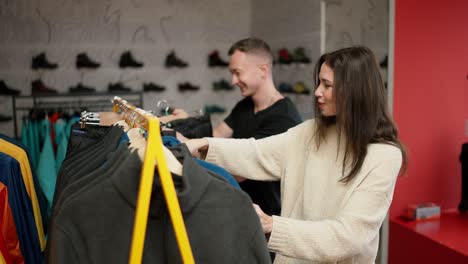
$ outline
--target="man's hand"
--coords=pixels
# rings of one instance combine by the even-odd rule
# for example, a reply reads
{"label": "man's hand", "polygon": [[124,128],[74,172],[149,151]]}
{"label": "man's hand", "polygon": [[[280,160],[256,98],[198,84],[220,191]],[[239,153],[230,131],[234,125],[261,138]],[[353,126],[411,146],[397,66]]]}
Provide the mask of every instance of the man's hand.
{"label": "man's hand", "polygon": [[260,207],[256,204],[253,204],[254,208],[256,212],[259,217],[264,233],[266,233],[267,234],[272,232],[273,218],[270,216],[264,213]]}
{"label": "man's hand", "polygon": [[175,108],[171,114],[175,119],[173,120],[178,119],[184,119],[189,117],[188,113],[185,110],[176,108],[176,110]]}

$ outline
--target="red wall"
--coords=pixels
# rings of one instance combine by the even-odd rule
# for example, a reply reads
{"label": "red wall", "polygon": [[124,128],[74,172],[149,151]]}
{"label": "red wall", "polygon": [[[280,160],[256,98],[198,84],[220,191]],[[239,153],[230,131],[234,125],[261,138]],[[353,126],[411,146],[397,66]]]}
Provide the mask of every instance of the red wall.
{"label": "red wall", "polygon": [[390,217],[397,217],[407,204],[432,201],[440,204],[443,209],[457,207],[460,200],[461,178],[461,167],[458,159],[463,141],[468,143],[468,138],[465,134],[465,121],[468,117],[468,0],[449,0],[445,1],[435,0],[395,0],[395,33],[394,98],[393,106],[395,119],[403,142],[407,148],[409,156],[409,166],[406,176],[400,177],[397,183],[393,203],[390,210]]}

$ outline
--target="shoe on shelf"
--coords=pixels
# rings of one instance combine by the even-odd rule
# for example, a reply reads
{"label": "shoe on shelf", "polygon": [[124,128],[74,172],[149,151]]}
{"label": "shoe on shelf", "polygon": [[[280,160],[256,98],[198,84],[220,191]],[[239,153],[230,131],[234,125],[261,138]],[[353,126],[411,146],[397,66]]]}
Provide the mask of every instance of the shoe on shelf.
{"label": "shoe on shelf", "polygon": [[21,91],[13,89],[7,86],[5,82],[2,80],[0,80],[0,95],[19,95]]}
{"label": "shoe on shelf", "polygon": [[161,92],[166,90],[166,88],[157,84],[151,82],[149,83],[143,83],[143,90],[146,92]]}
{"label": "shoe on shelf", "polygon": [[116,84],[110,83],[108,86],[108,91],[111,92],[130,92],[132,91],[131,88],[124,86],[123,83],[119,82],[115,83]]}
{"label": "shoe on shelf", "polygon": [[209,114],[224,113],[226,112],[226,108],[223,107],[218,105],[212,104],[214,105],[205,105],[204,110],[205,113],[209,115]]}
{"label": "shoe on shelf", "polygon": [[186,83],[179,83],[178,85],[178,89],[180,92],[191,91],[196,91],[200,89],[200,87],[198,86],[193,85],[188,82],[184,82]]}
{"label": "shoe on shelf", "polygon": [[120,58],[119,65],[120,68],[128,68],[126,67],[135,68],[139,68],[143,67],[144,64],[141,62],[136,61],[133,57],[132,53],[129,51],[123,52]]}
{"label": "shoe on shelf", "polygon": [[283,48],[278,51],[279,56],[278,61],[279,64],[291,64],[292,62],[292,56],[289,51],[285,48]]}
{"label": "shoe on shelf", "polygon": [[294,51],[293,56],[292,54],[293,60],[293,62],[298,63],[306,64],[310,64],[311,62],[310,58],[305,55],[305,49],[302,47],[297,47]]}
{"label": "shoe on shelf", "polygon": [[223,79],[218,82],[213,82],[213,90],[216,91],[230,91],[234,89],[234,87],[227,82],[227,81]]}
{"label": "shoe on shelf", "polygon": [[219,53],[217,50],[215,50],[209,54],[208,61],[208,66],[211,67],[222,67],[224,68],[228,66],[228,63],[220,58]]}
{"label": "shoe on shelf", "polygon": [[89,58],[87,54],[85,53],[79,53],[76,58],[76,68],[80,69],[83,68],[88,68],[95,69],[99,67],[100,67],[100,63],[96,62]]}
{"label": "shoe on shelf", "polygon": [[75,86],[73,86],[69,87],[69,92],[72,93],[92,93],[96,92],[96,89],[92,87],[86,86],[81,83],[79,83]]}
{"label": "shoe on shelf", "polygon": [[43,69],[56,69],[58,66],[58,64],[49,62],[44,52],[43,52],[33,57],[32,60],[31,68],[34,70]]}
{"label": "shoe on shelf", "polygon": [[38,79],[31,82],[31,94],[34,95],[42,95],[53,94],[57,94],[57,92],[56,90],[46,86],[42,81],[41,79]]}
{"label": "shoe on shelf", "polygon": [[7,116],[2,114],[0,114],[0,122],[7,122],[12,120],[12,117],[11,116]]}
{"label": "shoe on shelf", "polygon": [[278,90],[283,93],[293,93],[293,89],[292,85],[284,82],[281,82],[278,87]]}
{"label": "shoe on shelf", "polygon": [[300,94],[310,94],[310,91],[308,87],[306,86],[305,86],[304,82],[300,81],[299,81],[295,83],[293,87],[293,93]]}
{"label": "shoe on shelf", "polygon": [[171,51],[166,57],[165,63],[165,67],[167,68],[176,67],[183,68],[188,67],[188,63],[184,61],[177,57],[174,51]]}

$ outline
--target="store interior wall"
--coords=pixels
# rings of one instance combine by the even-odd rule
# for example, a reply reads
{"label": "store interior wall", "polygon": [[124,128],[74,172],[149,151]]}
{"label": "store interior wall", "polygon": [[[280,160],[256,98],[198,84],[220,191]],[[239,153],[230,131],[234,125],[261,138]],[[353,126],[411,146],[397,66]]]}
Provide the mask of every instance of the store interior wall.
{"label": "store interior wall", "polygon": [[[207,68],[207,55],[216,48],[223,59],[228,60],[227,51],[232,42],[253,35],[263,38],[270,43],[276,56],[280,48],[291,50],[302,45],[313,62],[318,59],[320,51],[320,0],[307,1],[303,0],[279,1],[255,0],[198,0],[194,1],[176,0],[135,0],[131,1],[109,0],[103,1],[81,0],[42,0],[38,1],[22,0],[0,0],[0,78],[13,88],[21,90],[23,96],[31,93],[31,81],[40,78],[49,86],[65,94],[69,87],[80,82],[96,88],[98,92],[105,92],[109,83],[122,82],[136,91],[141,90],[143,82],[153,82],[167,87],[164,93],[144,93],[144,105],[147,110],[155,109],[157,100],[166,99],[173,105],[190,110],[199,109],[208,104],[215,104],[225,107],[228,112],[241,97],[237,89],[229,92],[212,92],[212,83],[223,78],[230,81],[230,75],[227,69]],[[384,23],[388,14],[388,1],[366,0],[326,0],[326,35],[327,51],[351,45],[363,44],[371,47],[380,59],[386,54],[388,26]],[[275,83],[302,81],[313,90],[313,64],[298,66],[274,66]],[[46,52],[48,59],[59,64],[58,70],[38,72],[30,69],[31,58],[41,52]],[[313,116],[313,95],[287,94],[296,104],[303,118],[307,119]],[[75,67],[76,54],[84,51],[93,59],[101,63],[101,67],[96,70],[78,71]],[[135,58],[146,65],[141,69],[119,69],[118,62],[121,52],[131,50]],[[191,65],[185,69],[165,69],[164,64],[165,57],[172,50]],[[200,91],[181,93],[177,90],[177,84],[186,81],[201,87]],[[0,111],[6,115],[12,115],[11,98],[0,95]],[[0,130],[7,135],[13,136],[13,126],[11,122],[2,122]],[[219,123],[226,115],[213,115],[213,123]]]}
{"label": "store interior wall", "polygon": [[[468,141],[468,17],[465,13],[468,9],[468,1],[463,0],[441,1],[435,0],[425,1],[422,6],[420,1],[395,0],[394,94],[394,116],[399,128],[401,140],[406,146],[409,156],[409,166],[406,174],[398,179],[390,212],[391,219],[399,217],[407,205],[419,203],[434,202],[440,205],[443,211],[456,208],[461,200],[461,167],[459,159],[462,144]],[[439,225],[419,225],[416,229],[428,234],[434,231],[433,235],[425,236],[418,234],[410,234],[411,230],[396,224],[390,227],[389,263],[419,263],[423,261],[417,256],[425,255],[429,247],[434,257],[430,263],[462,263],[465,258],[462,252],[443,247],[449,245],[436,240],[428,240],[427,237],[445,239],[457,235],[456,231],[449,234],[447,230],[456,230],[457,226],[451,226],[451,220],[440,224],[445,231],[445,235],[438,230]],[[408,243],[412,243],[410,249],[418,251],[408,252]]]}
{"label": "store interior wall", "polygon": [[395,33],[394,102],[394,116],[399,128],[401,138],[408,151],[409,163],[407,174],[398,180],[390,213],[391,218],[400,216],[408,204],[431,202],[438,203],[443,210],[457,207],[461,196],[461,167],[459,159],[462,143],[468,142],[467,122],[468,118],[468,48],[468,17],[466,13],[468,2],[464,0],[454,0],[449,3],[435,0],[427,1],[422,5],[418,1],[396,0]]}

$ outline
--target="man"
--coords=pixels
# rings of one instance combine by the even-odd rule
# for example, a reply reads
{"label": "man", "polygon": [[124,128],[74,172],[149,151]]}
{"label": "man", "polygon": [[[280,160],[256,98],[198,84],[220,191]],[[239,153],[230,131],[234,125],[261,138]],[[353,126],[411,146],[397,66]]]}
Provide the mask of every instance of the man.
{"label": "man", "polygon": [[[236,104],[228,117],[220,124],[212,130],[212,137],[235,138],[254,138],[258,139],[281,133],[300,123],[301,119],[299,114],[291,100],[281,95],[275,87],[272,74],[273,56],[270,48],[265,41],[255,38],[248,38],[236,42],[229,50],[229,69],[232,75],[232,84],[238,87],[245,98]],[[270,215],[280,215],[280,182],[265,182],[239,179],[241,188],[249,194],[255,204],[259,205],[264,212]],[[180,110],[175,110],[174,116],[184,116],[187,114]]]}

